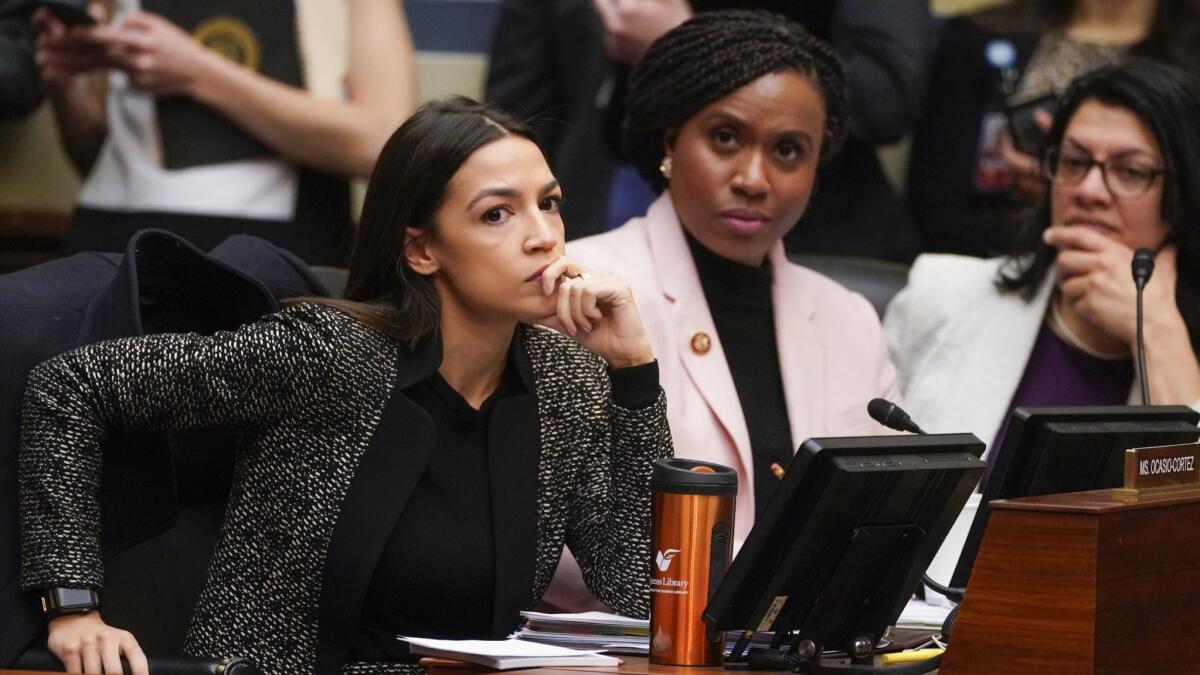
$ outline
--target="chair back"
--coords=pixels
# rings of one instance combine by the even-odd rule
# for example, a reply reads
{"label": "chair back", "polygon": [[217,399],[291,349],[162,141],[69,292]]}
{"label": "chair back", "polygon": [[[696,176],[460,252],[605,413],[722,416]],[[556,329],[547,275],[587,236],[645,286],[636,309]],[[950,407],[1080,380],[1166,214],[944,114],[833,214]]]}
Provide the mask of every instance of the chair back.
{"label": "chair back", "polygon": [[909,267],[905,264],[868,258],[850,256],[789,254],[789,259],[795,263],[821,273],[849,289],[861,294],[872,304],[881,320],[891,300],[907,283]]}
{"label": "chair back", "polygon": [[329,292],[330,297],[335,298],[343,298],[348,278],[348,269],[344,268],[327,266],[311,266],[310,269],[321,282],[325,285]]}

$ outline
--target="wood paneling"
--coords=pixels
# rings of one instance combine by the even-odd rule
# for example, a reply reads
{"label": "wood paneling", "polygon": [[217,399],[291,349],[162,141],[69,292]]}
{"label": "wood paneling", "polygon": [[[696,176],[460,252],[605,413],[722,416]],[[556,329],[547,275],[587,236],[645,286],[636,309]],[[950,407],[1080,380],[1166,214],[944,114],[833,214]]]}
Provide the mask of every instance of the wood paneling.
{"label": "wood paneling", "polygon": [[10,272],[43,262],[58,256],[60,243],[70,217],[69,213],[54,211],[10,210],[0,209],[0,273]]}
{"label": "wood paneling", "polygon": [[1200,673],[1200,641],[1196,641],[1200,585],[1200,489],[1185,494],[1135,495],[1101,491],[993,502],[993,512],[941,672],[946,675],[1053,672],[1057,674]]}

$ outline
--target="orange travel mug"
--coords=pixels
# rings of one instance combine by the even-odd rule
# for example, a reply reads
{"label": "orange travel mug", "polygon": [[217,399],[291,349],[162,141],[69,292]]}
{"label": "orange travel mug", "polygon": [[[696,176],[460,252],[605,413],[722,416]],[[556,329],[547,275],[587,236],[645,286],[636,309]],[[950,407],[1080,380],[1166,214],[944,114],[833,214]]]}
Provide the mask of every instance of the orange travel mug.
{"label": "orange travel mug", "polygon": [[737,488],[737,474],[734,469],[720,465],[680,459],[663,459],[655,462],[651,479],[652,503],[652,548],[654,555],[651,578],[650,662],[654,664],[689,666],[714,666],[722,664],[724,652],[724,634],[709,640],[701,614],[728,567],[732,554],[734,507]]}

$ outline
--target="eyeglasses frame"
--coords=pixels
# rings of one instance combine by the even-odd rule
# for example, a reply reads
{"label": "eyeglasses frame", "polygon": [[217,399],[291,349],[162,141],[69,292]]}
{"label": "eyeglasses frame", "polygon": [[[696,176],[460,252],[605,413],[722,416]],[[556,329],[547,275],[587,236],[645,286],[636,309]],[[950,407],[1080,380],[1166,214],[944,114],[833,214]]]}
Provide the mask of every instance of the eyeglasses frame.
{"label": "eyeglasses frame", "polygon": [[1057,169],[1057,160],[1061,160],[1061,146],[1057,145],[1047,148],[1043,156],[1042,169],[1050,182],[1072,187],[1082,184],[1092,172],[1093,168],[1100,167],[1102,181],[1109,192],[1114,198],[1125,201],[1130,201],[1138,199],[1146,195],[1160,178],[1169,174],[1165,169],[1157,168],[1151,169],[1151,178],[1142,191],[1136,194],[1123,194],[1114,189],[1109,180],[1109,166],[1114,160],[1110,159],[1102,161],[1088,156],[1089,165],[1076,181],[1071,182],[1060,179]]}

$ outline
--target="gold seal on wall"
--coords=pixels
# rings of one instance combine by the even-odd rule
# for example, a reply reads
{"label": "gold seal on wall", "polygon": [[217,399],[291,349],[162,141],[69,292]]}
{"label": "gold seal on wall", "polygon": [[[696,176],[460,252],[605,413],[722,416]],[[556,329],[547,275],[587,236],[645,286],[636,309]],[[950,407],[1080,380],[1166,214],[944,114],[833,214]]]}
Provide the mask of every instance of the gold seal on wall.
{"label": "gold seal on wall", "polygon": [[246,23],[229,16],[218,16],[201,23],[193,33],[194,38],[205,47],[213,50],[232,61],[252,70],[258,71],[260,62],[260,46],[259,41],[253,30]]}

